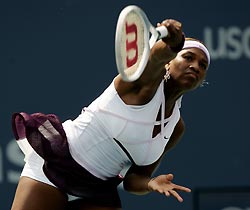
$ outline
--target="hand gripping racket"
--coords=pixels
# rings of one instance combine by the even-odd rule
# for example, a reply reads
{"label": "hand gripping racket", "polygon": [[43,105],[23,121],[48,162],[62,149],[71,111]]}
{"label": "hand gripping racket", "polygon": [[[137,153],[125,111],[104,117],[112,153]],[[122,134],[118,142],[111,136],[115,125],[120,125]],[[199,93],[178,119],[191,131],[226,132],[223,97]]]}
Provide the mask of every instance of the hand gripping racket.
{"label": "hand gripping racket", "polygon": [[168,35],[168,31],[165,26],[161,26],[156,28],[151,24],[143,10],[137,6],[131,5],[124,8],[121,12],[119,16],[116,28],[115,41],[115,51],[116,63],[118,70],[124,81],[132,82],[136,80],[140,77],[143,72],[147,62],[149,56],[150,50],[156,41]]}

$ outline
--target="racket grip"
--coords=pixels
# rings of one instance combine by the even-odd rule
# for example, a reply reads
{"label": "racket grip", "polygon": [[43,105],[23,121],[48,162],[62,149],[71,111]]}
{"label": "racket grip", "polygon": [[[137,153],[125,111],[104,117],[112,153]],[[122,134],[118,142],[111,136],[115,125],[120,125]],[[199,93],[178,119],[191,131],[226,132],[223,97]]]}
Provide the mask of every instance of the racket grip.
{"label": "racket grip", "polygon": [[157,31],[159,35],[158,39],[160,39],[166,37],[168,35],[168,31],[166,27],[164,26],[160,26],[156,28]]}

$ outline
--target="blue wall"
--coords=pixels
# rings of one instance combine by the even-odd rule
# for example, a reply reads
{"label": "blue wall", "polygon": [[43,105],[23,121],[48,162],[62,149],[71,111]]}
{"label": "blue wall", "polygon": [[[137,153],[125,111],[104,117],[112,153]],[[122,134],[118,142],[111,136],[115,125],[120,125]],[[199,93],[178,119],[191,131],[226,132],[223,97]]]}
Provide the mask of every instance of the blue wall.
{"label": "blue wall", "polygon": [[[148,1],[89,1],[71,0],[33,1],[29,0],[23,1],[14,0],[1,3],[0,64],[1,69],[0,86],[1,99],[0,120],[0,197],[1,209],[9,209],[14,195],[15,189],[23,163],[23,157],[16,144],[11,129],[11,116],[13,112],[25,111],[29,113],[38,112],[55,113],[63,120],[76,117],[84,106],[101,93],[117,73],[115,64],[114,51],[114,40],[116,23],[119,13],[126,5],[135,4],[143,8],[153,24],[166,18],[172,18],[182,21],[186,36],[194,36],[204,41],[211,51],[212,61],[207,77],[208,85],[186,95],[183,100],[182,112],[187,128],[185,136],[175,149],[169,152],[156,174],[174,172],[176,182],[190,187],[194,190],[201,187],[238,187],[250,185],[249,151],[250,147],[249,131],[250,103],[250,27],[249,2],[245,0],[230,4],[226,1],[166,1],[160,0]],[[166,198],[158,194],[152,194],[140,197],[121,192],[123,200],[124,210],[135,209],[151,209],[166,210],[193,209],[193,194],[183,194],[185,201],[181,205],[173,198]]]}

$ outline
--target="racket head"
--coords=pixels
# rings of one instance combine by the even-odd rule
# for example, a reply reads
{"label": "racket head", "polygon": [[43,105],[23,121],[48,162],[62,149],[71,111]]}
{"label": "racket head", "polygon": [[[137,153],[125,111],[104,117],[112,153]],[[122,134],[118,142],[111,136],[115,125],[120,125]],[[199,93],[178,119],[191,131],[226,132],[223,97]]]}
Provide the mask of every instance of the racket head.
{"label": "racket head", "polygon": [[131,82],[137,80],[141,75],[147,63],[150,51],[149,38],[149,31],[154,30],[148,20],[143,10],[137,6],[131,5],[124,8],[121,12],[119,16],[116,28],[115,41],[115,55],[117,67],[119,73],[124,81]]}

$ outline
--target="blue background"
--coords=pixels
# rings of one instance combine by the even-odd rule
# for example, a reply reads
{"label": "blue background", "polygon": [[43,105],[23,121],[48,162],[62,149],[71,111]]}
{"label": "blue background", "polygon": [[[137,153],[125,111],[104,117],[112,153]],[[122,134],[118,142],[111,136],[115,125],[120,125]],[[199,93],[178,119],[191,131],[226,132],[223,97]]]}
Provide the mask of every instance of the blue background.
{"label": "blue background", "polygon": [[[188,93],[183,99],[182,114],[186,123],[186,133],[177,147],[168,153],[156,174],[167,173],[174,173],[176,183],[186,185],[194,190],[201,187],[238,187],[250,185],[250,157],[249,153],[250,145],[249,133],[250,99],[249,89],[250,65],[250,3],[246,0],[241,0],[234,2],[212,0],[208,1],[165,1],[161,0],[147,1],[112,1],[54,0],[48,1],[44,0],[30,1],[9,0],[0,2],[0,41],[0,65],[1,69],[0,84],[1,107],[0,114],[0,196],[1,209],[10,209],[16,186],[23,164],[23,157],[16,145],[11,128],[11,114],[15,112],[24,111],[29,113],[38,112],[57,114],[63,121],[69,118],[75,118],[80,112],[83,106],[87,105],[106,88],[117,73],[114,54],[114,42],[116,22],[120,11],[127,5],[136,4],[144,10],[150,20],[154,24],[168,18],[176,19],[182,22],[186,36],[192,36],[203,40],[211,51],[212,61],[207,77],[208,85],[193,92]],[[173,198],[166,198],[161,195],[154,193],[144,196],[134,196],[122,191],[123,210],[134,209],[152,209],[163,210],[167,209],[176,210],[193,208],[193,194],[183,194],[184,202],[180,204]]]}

